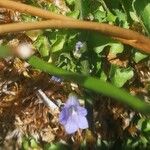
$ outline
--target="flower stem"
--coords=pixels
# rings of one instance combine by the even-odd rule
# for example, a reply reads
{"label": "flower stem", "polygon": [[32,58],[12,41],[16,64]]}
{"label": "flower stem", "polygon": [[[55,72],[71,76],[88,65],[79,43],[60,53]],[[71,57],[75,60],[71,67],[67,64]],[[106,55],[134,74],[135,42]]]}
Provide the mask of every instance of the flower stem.
{"label": "flower stem", "polygon": [[119,102],[126,104],[132,108],[138,111],[146,114],[150,114],[150,104],[146,103],[138,98],[134,96],[132,96],[128,93],[125,91],[114,86],[107,82],[105,82],[97,78],[85,75],[83,75],[64,70],[65,69],[58,68],[53,65],[46,62],[35,56],[32,56],[28,61],[29,64],[37,69],[41,69],[40,70],[51,74],[52,75],[58,76],[63,78],[66,80],[75,82],[84,87],[95,92],[103,94],[111,97],[115,99]]}

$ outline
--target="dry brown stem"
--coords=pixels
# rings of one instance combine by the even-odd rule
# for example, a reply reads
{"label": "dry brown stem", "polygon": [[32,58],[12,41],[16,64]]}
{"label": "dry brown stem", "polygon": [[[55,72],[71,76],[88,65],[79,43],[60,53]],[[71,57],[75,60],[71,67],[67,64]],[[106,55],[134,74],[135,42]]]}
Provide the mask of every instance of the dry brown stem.
{"label": "dry brown stem", "polygon": [[45,10],[35,7],[28,5],[22,3],[9,0],[0,0],[0,7],[8,8],[9,9],[16,10],[23,13],[27,13],[32,15],[34,16],[38,16],[45,19],[52,19],[67,20],[73,20],[75,19],[65,16],[61,15]]}

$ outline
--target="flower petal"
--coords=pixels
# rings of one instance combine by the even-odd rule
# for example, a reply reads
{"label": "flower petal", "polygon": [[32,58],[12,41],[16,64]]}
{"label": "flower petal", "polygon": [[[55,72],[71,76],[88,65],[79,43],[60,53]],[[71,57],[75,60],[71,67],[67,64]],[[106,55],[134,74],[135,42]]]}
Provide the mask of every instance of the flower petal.
{"label": "flower petal", "polygon": [[79,102],[77,98],[77,96],[70,94],[72,95],[69,95],[68,99],[65,105],[66,107],[75,106],[79,106]]}
{"label": "flower petal", "polygon": [[59,115],[59,122],[64,125],[66,124],[69,117],[69,112],[67,108],[63,107],[62,110]]}
{"label": "flower petal", "polygon": [[86,116],[87,115],[87,111],[84,107],[78,106],[77,108],[77,112],[79,115]]}
{"label": "flower petal", "polygon": [[81,129],[85,129],[89,127],[88,125],[88,121],[87,121],[86,117],[79,115],[78,118],[78,127]]}
{"label": "flower petal", "polygon": [[[75,132],[79,129],[78,124],[76,124],[76,120],[75,122],[76,118],[74,118],[74,115],[69,117],[67,122],[64,127],[65,127],[66,132],[69,134],[71,134]],[[77,117],[76,114],[75,117]]]}

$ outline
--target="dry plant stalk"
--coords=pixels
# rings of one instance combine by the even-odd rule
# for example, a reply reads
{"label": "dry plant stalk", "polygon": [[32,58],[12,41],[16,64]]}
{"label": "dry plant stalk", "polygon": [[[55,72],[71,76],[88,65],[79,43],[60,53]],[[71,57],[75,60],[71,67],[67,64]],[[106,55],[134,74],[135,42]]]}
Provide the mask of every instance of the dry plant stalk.
{"label": "dry plant stalk", "polygon": [[3,7],[11,9],[21,11],[19,12],[29,13],[33,15],[41,17],[45,19],[54,19],[56,20],[46,21],[41,21],[34,23],[17,23],[4,25],[0,25],[0,34],[8,33],[11,32],[15,32],[31,30],[39,29],[52,28],[65,28],[84,29],[98,31],[115,39],[118,40],[123,43],[126,44],[130,45],[142,51],[150,54],[150,39],[147,37],[129,29],[126,29],[111,25],[102,23],[99,23],[87,21],[82,21],[70,18],[70,17],[65,16],[57,14],[38,8],[24,4],[8,0],[2,1],[4,0],[0,0],[0,6]]}
{"label": "dry plant stalk", "polygon": [[75,20],[75,19],[65,16],[61,15],[45,10],[35,7],[21,3],[10,0],[0,0],[0,6],[6,8],[19,11],[20,12],[24,13],[28,13],[34,16],[38,16],[45,19],[52,19],[67,20]]}

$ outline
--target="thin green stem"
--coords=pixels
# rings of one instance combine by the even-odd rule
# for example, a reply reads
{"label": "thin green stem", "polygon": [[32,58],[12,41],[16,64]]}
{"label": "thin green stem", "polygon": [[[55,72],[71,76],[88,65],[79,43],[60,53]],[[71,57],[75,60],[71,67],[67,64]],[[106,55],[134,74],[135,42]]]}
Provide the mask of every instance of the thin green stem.
{"label": "thin green stem", "polygon": [[82,74],[75,73],[58,68],[53,65],[46,62],[35,56],[32,56],[28,61],[29,64],[35,68],[48,73],[52,75],[58,76],[63,78],[66,80],[75,82],[84,87],[95,92],[103,94],[109,96],[113,98],[119,102],[123,103],[138,111],[146,114],[150,114],[150,104],[146,103],[138,98],[134,96],[132,96],[128,93],[125,91],[114,86],[107,82],[105,82],[101,80],[94,77],[89,76],[85,75],[80,75]]}

